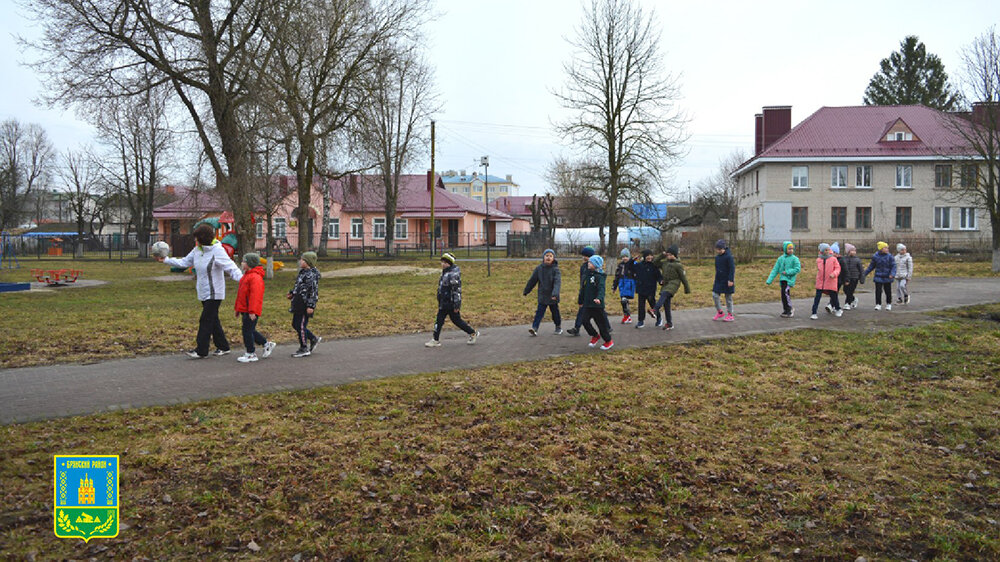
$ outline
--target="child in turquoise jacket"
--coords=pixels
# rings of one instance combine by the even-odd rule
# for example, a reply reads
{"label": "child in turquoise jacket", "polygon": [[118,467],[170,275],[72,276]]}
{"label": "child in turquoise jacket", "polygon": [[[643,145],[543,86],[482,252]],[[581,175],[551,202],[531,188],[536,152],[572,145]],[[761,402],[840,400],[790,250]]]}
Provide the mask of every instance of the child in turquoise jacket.
{"label": "child in turquoise jacket", "polygon": [[766,282],[769,286],[777,276],[779,277],[781,289],[781,300],[783,308],[783,312],[780,316],[784,318],[791,318],[794,314],[794,309],[791,305],[790,291],[795,284],[798,273],[801,271],[801,264],[799,259],[794,253],[794,245],[791,241],[783,241],[783,254],[778,257]]}

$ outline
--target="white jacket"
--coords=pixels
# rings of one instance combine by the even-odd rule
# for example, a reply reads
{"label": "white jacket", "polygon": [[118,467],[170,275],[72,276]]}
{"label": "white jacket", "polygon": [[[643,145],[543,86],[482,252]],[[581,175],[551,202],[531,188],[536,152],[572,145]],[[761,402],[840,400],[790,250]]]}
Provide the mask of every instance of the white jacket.
{"label": "white jacket", "polygon": [[238,281],[242,278],[242,272],[235,262],[231,259],[217,240],[211,246],[205,247],[198,245],[184,258],[166,258],[163,263],[174,267],[183,268],[194,267],[197,278],[196,288],[199,301],[225,299],[225,274],[228,273],[233,280]]}
{"label": "white jacket", "polygon": [[908,280],[912,278],[913,270],[913,261],[911,256],[908,252],[904,254],[894,254],[894,259],[896,266],[896,270],[895,279],[906,279]]}

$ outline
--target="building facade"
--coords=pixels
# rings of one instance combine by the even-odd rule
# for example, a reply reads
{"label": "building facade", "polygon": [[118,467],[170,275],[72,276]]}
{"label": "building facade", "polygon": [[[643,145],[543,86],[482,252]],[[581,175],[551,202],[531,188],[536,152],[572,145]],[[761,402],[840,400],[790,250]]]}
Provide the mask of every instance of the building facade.
{"label": "building facade", "polygon": [[517,195],[519,185],[512,180],[512,176],[507,174],[505,178],[489,175],[481,175],[474,171],[470,175],[464,170],[459,171],[449,170],[441,174],[441,179],[446,190],[452,193],[466,196],[478,202],[485,202],[488,189],[489,200],[492,201],[500,197]]}
{"label": "building facade", "polygon": [[772,243],[787,240],[873,242],[878,239],[909,244],[911,240],[923,240],[940,249],[959,249],[984,244],[990,240],[989,216],[968,188],[980,180],[978,162],[955,129],[956,117],[924,106],[894,106],[823,107],[792,129],[790,106],[766,107],[756,116],[755,155],[735,171],[739,203],[738,228],[743,236],[759,235],[763,241]]}

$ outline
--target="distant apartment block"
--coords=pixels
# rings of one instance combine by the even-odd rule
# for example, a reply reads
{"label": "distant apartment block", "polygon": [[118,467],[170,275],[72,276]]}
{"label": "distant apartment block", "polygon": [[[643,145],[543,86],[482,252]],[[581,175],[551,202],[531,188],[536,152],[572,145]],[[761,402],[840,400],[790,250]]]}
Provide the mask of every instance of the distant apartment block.
{"label": "distant apartment block", "polygon": [[458,171],[451,170],[441,173],[441,179],[447,191],[465,196],[477,201],[484,202],[488,188],[489,201],[506,196],[517,196],[519,185],[512,180],[512,176],[508,175],[504,178],[491,175],[487,176],[481,175],[474,171],[470,175],[464,170]]}

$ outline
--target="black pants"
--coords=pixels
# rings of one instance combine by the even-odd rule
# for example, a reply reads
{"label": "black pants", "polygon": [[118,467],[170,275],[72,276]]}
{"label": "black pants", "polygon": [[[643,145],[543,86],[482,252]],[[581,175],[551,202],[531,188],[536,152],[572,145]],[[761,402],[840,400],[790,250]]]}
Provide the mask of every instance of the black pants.
{"label": "black pants", "polygon": [[313,333],[307,328],[309,317],[305,310],[293,310],[292,326],[296,333],[301,347],[308,347],[310,342],[316,339]]}
{"label": "black pants", "polygon": [[623,314],[625,317],[630,316],[630,311],[629,302],[630,298],[624,297],[620,298]]}
{"label": "black pants", "polygon": [[[587,308],[585,307],[581,309],[584,320],[582,326],[591,337],[595,337],[599,335],[606,342],[611,341],[607,316],[602,308]],[[592,318],[597,326],[596,330],[591,323]]]}
{"label": "black pants", "polygon": [[814,301],[812,308],[812,315],[817,313],[819,304],[823,295],[826,294],[830,296],[830,304],[834,310],[838,310],[841,308],[839,302],[839,293],[834,290],[825,290],[817,289],[815,294]]}
{"label": "black pants", "polygon": [[[656,307],[656,302],[655,295],[645,295],[639,294],[637,306],[639,323],[643,323],[645,319],[647,307],[655,309]],[[658,310],[656,312],[656,320],[658,324],[660,320],[660,314]]]}
{"label": "black pants", "polygon": [[844,284],[845,304],[851,304],[854,300],[854,296],[859,280],[852,280]]}
{"label": "black pants", "polygon": [[781,293],[781,300],[784,314],[790,314],[792,311],[791,299],[790,294],[791,287],[787,281],[780,281]]}
{"label": "black pants", "polygon": [[548,303],[541,303],[537,306],[535,315],[533,320],[532,327],[537,330],[538,329],[547,309],[551,310],[553,322],[556,328],[561,327],[561,317],[558,304],[557,302],[552,302]]}
{"label": "black pants", "polygon": [[434,326],[433,339],[438,341],[442,329],[445,318],[450,318],[455,325],[469,335],[475,334],[475,330],[461,318],[459,310],[450,308],[445,309],[439,309]]}
{"label": "black pants", "polygon": [[255,353],[255,344],[259,345],[263,345],[268,342],[265,337],[255,329],[259,320],[259,316],[251,321],[249,313],[242,313],[242,334],[243,340],[247,353]]}
{"label": "black pants", "polygon": [[199,322],[199,327],[196,339],[196,351],[198,355],[205,356],[209,354],[209,344],[211,340],[217,349],[225,351],[230,349],[230,345],[226,337],[221,323],[219,319],[219,308],[222,302],[221,300],[210,300],[201,301],[202,306],[202,310]]}
{"label": "black pants", "polygon": [[[586,307],[580,306],[577,313],[574,324],[574,329],[579,330],[582,326],[585,320],[585,313]],[[610,327],[610,323],[607,317],[606,310],[601,309],[604,313],[605,322],[607,322]]]}
{"label": "black pants", "polygon": [[673,295],[665,290],[661,291],[659,299],[656,303],[657,314],[662,309],[663,313],[663,317],[666,324],[672,326],[672,321],[671,302]]}
{"label": "black pants", "polygon": [[882,294],[884,293],[886,300],[886,304],[892,304],[892,283],[891,281],[887,283],[883,283],[875,282],[875,299],[876,305],[882,305]]}

